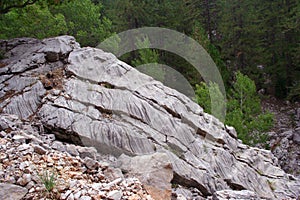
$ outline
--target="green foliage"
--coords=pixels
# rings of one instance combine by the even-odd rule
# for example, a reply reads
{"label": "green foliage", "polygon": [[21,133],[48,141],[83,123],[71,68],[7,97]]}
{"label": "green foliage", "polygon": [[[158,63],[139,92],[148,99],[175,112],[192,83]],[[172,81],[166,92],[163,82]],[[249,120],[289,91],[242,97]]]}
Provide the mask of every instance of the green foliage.
{"label": "green foliage", "polygon": [[[260,1],[256,0],[250,1],[228,1],[218,0],[218,22],[217,29],[219,38],[215,43],[220,47],[223,60],[227,61],[229,67],[231,71],[239,70],[253,79],[259,87],[265,86],[271,94],[284,99],[288,93],[288,89],[295,81],[299,80],[299,75],[300,27],[299,23],[300,15],[300,1],[296,0],[284,1]],[[271,77],[271,81],[266,82],[264,78],[265,73]],[[257,65],[264,66],[264,69],[258,70]]]}
{"label": "green foliage", "polygon": [[[111,21],[100,15],[102,6],[99,4],[95,5],[89,0],[74,0],[70,1],[57,1],[54,7],[51,3],[45,1],[36,3],[27,6],[21,9],[13,9],[9,12],[0,16],[0,25],[2,28],[0,32],[0,39],[6,39],[18,37],[33,37],[43,39],[41,38],[56,36],[66,34],[73,35],[82,46],[97,46],[102,40],[111,35]],[[58,3],[63,2],[65,3]]]}
{"label": "green foliage", "polygon": [[157,80],[162,82],[164,81],[165,73],[163,69],[158,65],[159,59],[159,55],[157,51],[149,48],[150,46],[150,42],[148,37],[146,37],[142,39],[136,39],[138,40],[136,44],[135,44],[138,49],[138,58],[132,61],[132,65],[136,67],[146,64],[150,64],[151,62],[151,65],[144,67],[140,68],[142,72],[151,76]]}
{"label": "green foliage", "polygon": [[290,90],[288,97],[289,100],[292,101],[300,101],[300,81],[295,83],[294,83]]}
{"label": "green foliage", "polygon": [[[260,100],[258,96],[254,82],[248,77],[237,71],[236,75],[236,79],[230,92],[229,99],[227,103],[226,124],[233,126],[236,130],[238,134],[238,138],[242,140],[245,144],[254,145],[258,143],[266,143],[267,139],[267,135],[263,133],[271,129],[273,125],[273,114],[269,113],[262,113],[261,109]],[[217,84],[208,84],[202,83],[196,86],[196,96],[198,104],[202,106],[206,112],[211,113],[211,108],[210,95],[221,95],[220,91]]]}
{"label": "green foliage", "polygon": [[41,174],[40,179],[44,185],[47,191],[50,192],[53,190],[56,184],[56,175],[53,171],[51,174],[47,171],[44,171],[42,175]]}
{"label": "green foliage", "polygon": [[101,16],[101,11],[102,7],[101,3],[96,5],[91,2],[91,0],[73,0],[68,3],[63,4],[56,6],[52,8],[52,12],[58,14],[60,13],[64,15],[66,22],[68,30],[67,34],[74,36],[79,43],[83,46],[95,46],[99,44],[103,40],[111,35],[111,21],[105,17]]}
{"label": "green foliage", "polygon": [[6,14],[0,16],[0,26],[2,27],[0,33],[0,39],[8,39],[18,37],[29,37],[42,38],[60,35],[67,32],[65,19],[63,15],[58,13],[54,15],[50,12],[46,4],[35,4],[26,7],[22,9],[16,9],[11,11]]}
{"label": "green foliage", "polygon": [[254,81],[247,76],[237,71],[236,75],[236,79],[234,83],[230,94],[226,119],[227,124],[235,127],[238,133],[238,137],[245,143],[250,145],[254,145],[258,143],[265,143],[267,139],[266,134],[262,133],[269,130],[273,125],[273,115],[270,113],[262,113],[261,108],[259,96],[257,95],[256,88]]}
{"label": "green foliage", "polygon": [[226,83],[227,85],[229,81],[230,74],[226,67],[226,65],[222,59],[221,55],[219,51],[214,44],[212,44],[203,27],[197,22],[196,21],[193,27],[192,36],[208,53],[214,61],[216,65],[220,71],[221,74],[226,87]]}
{"label": "green foliage", "polygon": [[56,5],[61,4],[67,2],[72,0],[69,0],[33,0],[0,0],[0,14],[5,14],[9,12],[14,9],[21,9],[27,7],[27,6],[42,2],[45,3],[47,3],[47,5]]}
{"label": "green foliage", "polygon": [[148,37],[146,37],[142,39],[137,39],[137,43],[135,44],[138,49],[145,49],[140,51],[139,52],[139,59],[132,61],[132,63],[134,66],[138,66],[142,64],[151,63],[158,63],[159,57],[159,55],[157,51],[149,48],[150,46],[150,42]]}
{"label": "green foliage", "polygon": [[212,114],[216,115],[214,116],[218,118],[222,117],[219,115],[223,113],[224,104],[227,103],[223,101],[223,96],[218,86],[218,84],[210,82],[211,83],[207,84],[203,82],[199,83],[201,84],[196,84],[195,91],[196,98],[196,102],[203,108],[205,112],[210,113],[212,113],[212,109],[211,107],[212,103],[212,99],[214,99],[218,101],[214,102],[214,109],[215,113]]}
{"label": "green foliage", "polygon": [[22,0],[1,0],[0,3],[0,14],[5,14],[11,11],[12,9],[17,8],[23,8],[29,5],[31,5],[37,2],[37,0],[26,0],[28,1]]}

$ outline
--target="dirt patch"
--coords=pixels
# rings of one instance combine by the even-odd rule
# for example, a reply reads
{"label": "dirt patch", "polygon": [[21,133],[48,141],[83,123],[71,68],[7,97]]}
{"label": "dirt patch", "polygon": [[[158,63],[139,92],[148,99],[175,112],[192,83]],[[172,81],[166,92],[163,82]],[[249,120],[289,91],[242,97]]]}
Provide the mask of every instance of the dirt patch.
{"label": "dirt patch", "polygon": [[47,73],[46,75],[39,75],[39,78],[43,84],[45,89],[49,90],[53,89],[57,89],[62,90],[63,88],[64,70],[63,68],[59,68],[57,69],[56,69]]}

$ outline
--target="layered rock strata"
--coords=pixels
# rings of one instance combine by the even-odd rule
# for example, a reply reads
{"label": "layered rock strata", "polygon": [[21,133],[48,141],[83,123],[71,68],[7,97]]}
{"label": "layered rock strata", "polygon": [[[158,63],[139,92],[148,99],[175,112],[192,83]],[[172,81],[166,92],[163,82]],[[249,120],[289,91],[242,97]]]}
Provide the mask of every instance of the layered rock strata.
{"label": "layered rock strata", "polygon": [[89,147],[95,147],[99,153],[111,155],[118,157],[124,154],[131,157],[161,153],[165,154],[173,171],[172,183],[189,188],[196,188],[202,197],[206,198],[222,191],[232,190],[239,191],[247,190],[253,196],[266,199],[296,199],[300,192],[300,184],[299,180],[283,171],[279,166],[277,160],[270,151],[252,147],[242,144],[236,137],[236,132],[232,127],[228,127],[209,114],[204,113],[202,108],[181,93],[167,87],[119,60],[113,55],[98,49],[87,47],[81,48],[74,38],[69,36],[40,40],[24,38],[1,42],[1,47],[5,52],[5,59],[1,61],[0,76],[0,104],[2,113],[15,114],[22,119],[33,120],[38,120],[47,131],[53,133],[59,140]]}

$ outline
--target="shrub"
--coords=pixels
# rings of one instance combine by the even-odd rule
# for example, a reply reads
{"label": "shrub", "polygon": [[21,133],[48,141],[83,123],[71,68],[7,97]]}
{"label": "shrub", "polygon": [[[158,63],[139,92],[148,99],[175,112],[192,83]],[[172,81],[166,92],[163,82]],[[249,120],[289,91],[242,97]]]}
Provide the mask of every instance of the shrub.
{"label": "shrub", "polygon": [[[238,134],[238,138],[242,140],[245,144],[251,145],[255,145],[259,143],[266,144],[268,137],[264,132],[270,130],[273,126],[273,114],[268,112],[263,113],[261,109],[261,103],[258,95],[256,89],[255,83],[248,77],[237,71],[235,78],[235,80],[228,96],[227,109],[226,118],[225,123],[235,128]],[[203,107],[205,112],[211,113],[211,105],[209,91],[211,91],[212,95],[218,95],[218,91],[220,91],[217,84],[210,84],[208,87],[206,83],[202,83],[196,86],[196,99],[198,104]]]}

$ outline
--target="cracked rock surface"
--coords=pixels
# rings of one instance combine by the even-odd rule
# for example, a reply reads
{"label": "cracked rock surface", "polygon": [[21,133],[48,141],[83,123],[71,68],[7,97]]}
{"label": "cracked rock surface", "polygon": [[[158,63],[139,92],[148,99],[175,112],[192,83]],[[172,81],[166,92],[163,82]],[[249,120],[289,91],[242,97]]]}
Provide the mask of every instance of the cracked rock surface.
{"label": "cracked rock surface", "polygon": [[[271,199],[296,199],[300,192],[300,183],[298,179],[284,172],[279,166],[277,160],[270,151],[250,147],[237,140],[235,131],[232,127],[228,127],[209,114],[204,113],[203,109],[184,95],[168,87],[119,60],[113,55],[94,48],[81,48],[71,36],[61,36],[40,41],[26,38],[0,42],[0,47],[6,51],[5,59],[1,60],[0,77],[0,97],[1,113],[14,114],[23,119],[40,122],[45,130],[54,133],[57,139],[78,145],[95,147],[99,153],[111,155],[117,158],[124,154],[131,157],[147,155],[164,154],[170,163],[173,171],[172,183],[181,187],[195,189],[201,197],[205,198],[233,194],[244,196],[248,194],[256,198]],[[177,198],[189,198],[177,192]],[[248,192],[227,192],[232,190]]]}

